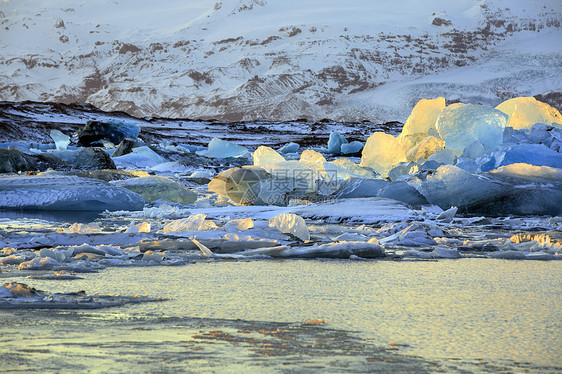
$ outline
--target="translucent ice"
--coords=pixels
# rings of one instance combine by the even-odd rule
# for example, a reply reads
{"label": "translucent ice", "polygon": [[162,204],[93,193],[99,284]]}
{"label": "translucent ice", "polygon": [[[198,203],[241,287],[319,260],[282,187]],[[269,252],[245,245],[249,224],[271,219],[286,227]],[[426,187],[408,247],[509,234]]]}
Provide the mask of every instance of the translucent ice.
{"label": "translucent ice", "polygon": [[144,205],[144,199],[139,195],[126,189],[114,186],[102,181],[77,177],[63,176],[50,176],[6,176],[0,177],[0,208],[7,209],[61,210],[111,211],[118,210],[141,210]]}
{"label": "translucent ice", "polygon": [[259,146],[252,154],[254,162],[254,166],[263,166],[268,165],[273,163],[286,161],[284,157],[277,152],[271,148],[266,146]]}
{"label": "translucent ice", "polygon": [[244,147],[234,144],[234,143],[216,138],[213,138],[208,145],[208,149],[206,150],[195,152],[198,154],[207,157],[216,158],[241,157],[248,153],[248,149]]}
{"label": "translucent ice", "polygon": [[361,164],[359,165],[369,167],[373,169],[384,176],[387,175],[388,171],[401,162],[406,161],[405,153],[399,141],[391,135],[381,132],[374,132],[368,139],[362,153]]}
{"label": "translucent ice", "polygon": [[438,98],[429,100],[425,99],[421,99],[415,106],[403,127],[402,132],[399,137],[400,142],[409,136],[424,135],[424,137],[430,135],[430,131],[435,130],[435,125],[440,113],[445,107],[445,99],[439,96]]}
{"label": "translucent ice", "polygon": [[166,161],[166,160],[157,153],[153,151],[150,147],[146,146],[142,146],[133,148],[131,153],[126,154],[122,156],[114,157],[113,160],[117,167],[122,167],[135,169],[139,169],[150,168],[155,166]]}
{"label": "translucent ice", "polygon": [[160,176],[150,176],[148,177],[134,178],[125,180],[109,182],[113,185],[126,188],[141,195],[145,200],[153,202],[159,200],[184,204],[191,204],[197,199],[197,195],[184,185],[171,179]]}
{"label": "translucent ice", "polygon": [[438,132],[441,138],[445,140],[446,147],[461,151],[473,142],[478,141],[491,150],[495,150],[502,144],[503,138],[503,132],[508,118],[505,114],[498,110],[477,105],[464,105],[454,104],[443,109],[437,121],[436,126]]}
{"label": "translucent ice", "polygon": [[70,143],[70,136],[63,134],[61,131],[54,129],[50,131],[50,136],[53,140],[55,143],[56,149],[60,151],[65,150],[66,150],[68,146]]}
{"label": "translucent ice", "polygon": [[437,138],[433,136],[427,136],[422,140],[406,152],[406,159],[409,161],[427,160],[429,156],[445,148],[445,141],[441,139]]}
{"label": "translucent ice", "polygon": [[292,235],[298,238],[303,241],[307,241],[310,240],[310,233],[306,223],[303,218],[293,213],[287,214],[281,214],[277,216],[269,221],[269,226],[276,228],[283,233]]}
{"label": "translucent ice", "polygon": [[224,225],[224,229],[228,231],[244,231],[254,227],[254,223],[252,219],[250,218],[246,218],[244,219],[234,219],[229,221]]}
{"label": "translucent ice", "polygon": [[513,127],[515,129],[521,129],[530,128],[536,123],[543,123],[549,125],[558,124],[558,127],[562,127],[562,117],[559,111],[555,108],[545,103],[539,101],[532,97],[518,97],[506,101],[497,106],[496,109],[501,111],[509,116],[507,126]]}

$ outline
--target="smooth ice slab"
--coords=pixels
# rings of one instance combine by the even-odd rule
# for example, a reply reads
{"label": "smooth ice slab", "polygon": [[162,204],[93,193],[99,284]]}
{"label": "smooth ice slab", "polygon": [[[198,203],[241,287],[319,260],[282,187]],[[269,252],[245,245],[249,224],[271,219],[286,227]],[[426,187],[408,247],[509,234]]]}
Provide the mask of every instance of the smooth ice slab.
{"label": "smooth ice slab", "polygon": [[0,209],[49,210],[83,210],[88,211],[141,210],[144,205],[144,200],[140,195],[126,189],[113,186],[104,181],[68,176],[1,176],[0,181]]}
{"label": "smooth ice slab", "polygon": [[286,161],[284,157],[282,156],[276,151],[269,147],[265,146],[259,146],[252,154],[254,162],[254,166],[263,166],[268,165],[273,163],[282,162]]}
{"label": "smooth ice slab", "polygon": [[442,96],[435,99],[421,99],[413,109],[405,124],[399,137],[402,140],[409,136],[423,135],[424,137],[430,135],[430,131],[435,130],[435,125],[440,113],[445,107],[445,100]]}
{"label": "smooth ice slab", "polygon": [[461,151],[474,142],[478,141],[491,150],[497,149],[503,143],[503,131],[507,122],[508,116],[502,112],[498,110],[478,105],[466,104],[454,104],[445,108],[440,114],[436,124],[436,128],[441,139],[445,140],[445,147]]}

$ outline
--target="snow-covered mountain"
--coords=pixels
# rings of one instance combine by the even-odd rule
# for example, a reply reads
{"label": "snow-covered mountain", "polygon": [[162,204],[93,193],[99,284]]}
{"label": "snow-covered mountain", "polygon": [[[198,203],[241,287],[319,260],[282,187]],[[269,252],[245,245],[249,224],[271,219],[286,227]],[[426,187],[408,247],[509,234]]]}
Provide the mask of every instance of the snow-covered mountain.
{"label": "snow-covered mountain", "polygon": [[431,2],[408,0],[398,2],[363,0],[221,0],[217,1],[71,0],[4,0],[0,4],[0,100],[13,101],[27,100],[90,103],[104,110],[121,110],[137,116],[216,118],[227,120],[286,120],[306,117],[312,119],[329,118],[346,121],[365,120],[405,120],[417,99],[441,96],[453,100],[494,105],[510,97],[539,95],[559,101],[562,88],[561,62],[562,58],[561,39],[562,2],[557,0],[436,0]]}

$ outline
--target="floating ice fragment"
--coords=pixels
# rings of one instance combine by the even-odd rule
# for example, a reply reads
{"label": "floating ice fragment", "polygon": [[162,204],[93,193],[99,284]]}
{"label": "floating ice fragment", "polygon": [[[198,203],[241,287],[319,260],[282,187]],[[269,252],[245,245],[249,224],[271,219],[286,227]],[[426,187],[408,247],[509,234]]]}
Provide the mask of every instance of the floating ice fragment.
{"label": "floating ice fragment", "polygon": [[495,150],[502,144],[503,138],[503,132],[508,118],[505,114],[498,110],[477,105],[467,104],[469,105],[451,105],[443,109],[436,123],[436,127],[440,137],[445,140],[446,147],[461,151],[473,142],[478,141],[491,150]]}
{"label": "floating ice fragment", "polygon": [[234,219],[230,221],[229,221],[224,225],[224,229],[228,231],[244,231],[250,229],[254,227],[254,223],[252,219],[250,218],[246,218],[244,219]]}
{"label": "floating ice fragment", "polygon": [[449,248],[438,246],[430,253],[432,257],[437,258],[442,258],[457,259],[462,257],[458,250],[454,248]]}
{"label": "floating ice fragment", "polygon": [[55,142],[55,146],[57,150],[62,151],[66,150],[67,148],[70,143],[70,136],[66,135],[60,131],[55,129],[54,129],[50,131],[50,136],[53,140]]}
{"label": "floating ice fragment", "polygon": [[213,158],[217,158],[240,157],[245,155],[248,153],[248,149],[230,142],[216,138],[213,138],[208,145],[208,150],[197,151],[196,153],[203,156]]}
{"label": "floating ice fragment", "polygon": [[442,212],[435,218],[438,220],[444,221],[447,222],[451,222],[456,214],[458,210],[458,208],[456,207],[452,207]]}
{"label": "floating ice fragment", "polygon": [[287,214],[281,214],[277,216],[269,221],[269,226],[276,228],[283,233],[292,235],[298,238],[303,241],[307,241],[310,240],[310,233],[306,223],[303,218],[293,213]]}
{"label": "floating ice fragment", "polygon": [[530,128],[536,123],[543,123],[549,125],[553,125],[558,124],[558,127],[562,127],[562,117],[559,111],[555,108],[545,103],[539,101],[532,97],[517,97],[503,102],[495,108],[509,116],[507,126],[513,127],[515,129],[521,129]]}
{"label": "floating ice fragment", "polygon": [[142,222],[142,223],[131,225],[131,226],[127,228],[126,233],[149,233],[151,230],[151,224],[147,222]]}
{"label": "floating ice fragment", "polygon": [[203,214],[196,214],[182,219],[176,220],[169,222],[163,227],[162,232],[164,233],[190,231],[198,231],[213,230],[218,228],[214,222],[205,219],[207,215]]}
{"label": "floating ice fragment", "polygon": [[18,267],[19,270],[50,270],[55,267],[60,265],[58,261],[51,257],[37,257],[31,260],[21,263]]}
{"label": "floating ice fragment", "polygon": [[71,233],[85,234],[94,233],[98,233],[102,230],[99,224],[97,223],[84,224],[80,223],[73,223],[67,230]]}
{"label": "floating ice fragment", "polygon": [[457,155],[455,151],[451,149],[445,148],[435,153],[428,157],[428,161],[434,161],[440,164],[447,165],[452,165],[456,163],[457,159]]}

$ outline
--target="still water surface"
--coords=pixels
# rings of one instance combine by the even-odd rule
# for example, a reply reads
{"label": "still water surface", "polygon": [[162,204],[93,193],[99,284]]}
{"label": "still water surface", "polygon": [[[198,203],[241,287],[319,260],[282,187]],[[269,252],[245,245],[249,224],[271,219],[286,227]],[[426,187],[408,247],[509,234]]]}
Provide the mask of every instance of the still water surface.
{"label": "still water surface", "polygon": [[[396,362],[394,369],[425,371],[511,371],[552,372],[562,368],[562,276],[562,261],[543,262],[478,259],[460,259],[435,262],[349,261],[289,260],[279,261],[205,261],[179,267],[111,268],[75,281],[50,281],[13,279],[50,292],[85,291],[89,294],[142,294],[172,298],[167,302],[142,304],[89,312],[23,311],[4,311],[0,312],[1,356],[14,351],[19,359],[13,369],[38,370],[61,368],[72,371],[79,360],[84,368],[105,371],[248,371],[290,372],[295,371],[359,371],[388,370],[388,367],[368,366],[376,362]],[[332,357],[323,357],[322,350],[281,352],[267,349],[274,348],[276,343],[263,340],[269,330],[289,329],[300,350],[308,342],[330,340],[323,333],[334,334],[331,341],[337,345],[325,349]],[[313,319],[327,322],[301,329],[301,323]],[[244,333],[257,339],[244,340]]]}

